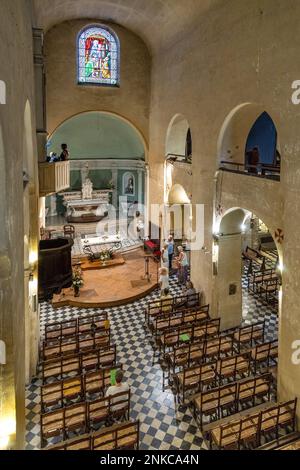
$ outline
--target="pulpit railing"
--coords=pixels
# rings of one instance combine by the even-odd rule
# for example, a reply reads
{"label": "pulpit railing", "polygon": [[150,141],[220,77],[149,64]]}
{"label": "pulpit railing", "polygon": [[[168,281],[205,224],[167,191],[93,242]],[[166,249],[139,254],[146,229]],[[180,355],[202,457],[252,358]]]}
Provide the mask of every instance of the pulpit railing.
{"label": "pulpit railing", "polygon": [[61,162],[39,162],[39,180],[40,196],[42,197],[62,191],[68,189],[70,186],[70,161],[63,161]]}

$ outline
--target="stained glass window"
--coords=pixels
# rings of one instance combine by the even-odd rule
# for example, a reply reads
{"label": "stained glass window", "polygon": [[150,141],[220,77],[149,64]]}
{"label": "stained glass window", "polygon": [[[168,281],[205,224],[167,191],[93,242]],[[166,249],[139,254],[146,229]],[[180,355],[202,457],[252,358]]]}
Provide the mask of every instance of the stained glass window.
{"label": "stained glass window", "polygon": [[85,29],[79,34],[78,41],[78,84],[92,84],[114,86],[118,86],[119,82],[119,42],[117,37],[108,29],[102,26],[93,26]]}

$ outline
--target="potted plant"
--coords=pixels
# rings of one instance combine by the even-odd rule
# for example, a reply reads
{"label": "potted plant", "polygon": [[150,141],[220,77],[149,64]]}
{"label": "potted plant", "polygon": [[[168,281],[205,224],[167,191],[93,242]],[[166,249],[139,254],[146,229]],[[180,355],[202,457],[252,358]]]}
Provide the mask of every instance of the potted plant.
{"label": "potted plant", "polygon": [[80,286],[81,288],[84,284],[82,277],[82,275],[81,270],[77,269],[76,268],[73,272],[72,286],[73,286],[74,291],[74,295],[75,297],[79,297],[80,295]]}

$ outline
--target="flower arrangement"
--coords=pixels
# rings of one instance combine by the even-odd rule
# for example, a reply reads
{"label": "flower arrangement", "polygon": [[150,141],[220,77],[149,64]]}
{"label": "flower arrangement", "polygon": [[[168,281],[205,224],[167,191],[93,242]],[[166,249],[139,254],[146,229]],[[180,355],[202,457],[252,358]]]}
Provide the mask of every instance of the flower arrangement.
{"label": "flower arrangement", "polygon": [[74,287],[75,296],[79,296],[79,292],[81,286],[82,287],[84,284],[82,277],[82,273],[80,267],[79,269],[78,267],[73,269],[72,283],[73,289]]}
{"label": "flower arrangement", "polygon": [[113,255],[113,251],[110,249],[108,250],[104,250],[99,253],[99,259],[102,263],[106,263],[105,262],[112,259]]}

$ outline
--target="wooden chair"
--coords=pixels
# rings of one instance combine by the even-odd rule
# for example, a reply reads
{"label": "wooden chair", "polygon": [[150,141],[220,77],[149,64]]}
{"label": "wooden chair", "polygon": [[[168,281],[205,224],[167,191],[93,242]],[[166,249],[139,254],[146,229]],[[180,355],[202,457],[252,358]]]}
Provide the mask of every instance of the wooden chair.
{"label": "wooden chair", "polygon": [[242,377],[249,376],[251,363],[251,353],[249,352],[243,354],[226,357],[219,359],[217,363],[217,373],[219,381],[222,382],[225,380],[232,380],[236,381],[237,377]]}
{"label": "wooden chair", "polygon": [[202,431],[203,423],[203,417],[208,416],[211,422],[213,417],[216,419],[223,417],[223,412],[226,411],[227,413],[232,410],[236,411],[237,406],[236,402],[237,388],[237,383],[232,384],[224,385],[223,386],[205,391],[193,397],[194,416],[196,420],[199,424]]}
{"label": "wooden chair", "polygon": [[256,374],[258,367],[260,367],[264,364],[266,364],[266,367],[269,368],[272,362],[276,365],[276,360],[278,356],[278,340],[273,340],[275,341],[271,341],[261,344],[257,345],[256,347],[252,349],[251,353],[252,365],[254,374]]}
{"label": "wooden chair", "polygon": [[197,393],[202,391],[203,387],[207,386],[211,386],[215,384],[216,376],[216,370],[217,362],[212,362],[207,364],[203,364],[190,368],[184,370],[175,374],[174,373],[175,398],[180,404],[185,402],[187,392],[192,393],[190,392]]}
{"label": "wooden chair", "polygon": [[238,328],[238,330],[234,332],[234,340],[237,347],[239,353],[242,346],[248,345],[252,346],[253,343],[264,342],[265,330],[265,320],[251,325]]}
{"label": "wooden chair", "polygon": [[73,400],[83,399],[85,394],[84,389],[82,376],[78,376],[66,379],[41,386],[41,406],[42,414],[47,409],[53,406],[64,406]]}
{"label": "wooden chair", "polygon": [[68,337],[61,337],[51,340],[43,341],[41,353],[41,359],[45,361],[49,359],[58,358],[64,356],[77,354],[89,350],[95,350],[109,346],[110,342],[110,329],[103,329],[95,332],[91,332]]}
{"label": "wooden chair", "polygon": [[120,450],[131,449],[139,450],[139,421],[132,423],[126,423],[122,425],[118,425],[101,432],[92,435],[92,450],[102,451],[107,450]]}
{"label": "wooden chair", "polygon": [[67,225],[69,224],[65,225],[64,224],[63,230],[64,234],[64,237],[74,239],[75,237],[75,227],[72,225]]}
{"label": "wooden chair", "polygon": [[240,406],[250,403],[254,407],[257,399],[264,400],[265,398],[270,402],[271,394],[271,389],[273,381],[272,373],[268,373],[261,376],[257,376],[252,378],[248,378],[238,383],[237,396],[237,401]]}
{"label": "wooden chair", "polygon": [[104,450],[121,450],[130,449],[139,450],[139,421],[134,422],[129,422],[122,424],[115,425],[113,426],[94,433],[84,435],[78,438],[74,438],[44,449],[47,451],[67,450],[71,451],[78,450],[93,450],[97,451]]}

